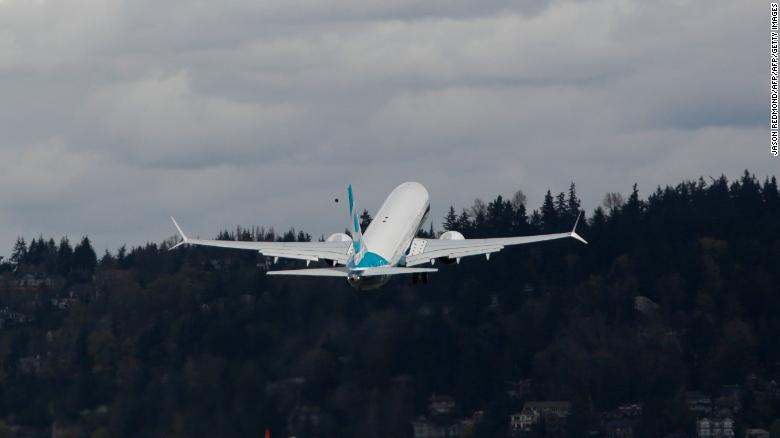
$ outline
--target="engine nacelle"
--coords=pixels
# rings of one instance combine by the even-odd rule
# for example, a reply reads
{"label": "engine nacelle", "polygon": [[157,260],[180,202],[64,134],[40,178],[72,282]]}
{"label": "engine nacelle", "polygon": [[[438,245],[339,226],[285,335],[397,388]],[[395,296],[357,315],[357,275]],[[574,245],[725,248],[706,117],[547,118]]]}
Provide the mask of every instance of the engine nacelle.
{"label": "engine nacelle", "polygon": [[[465,238],[460,232],[456,231],[447,231],[440,235],[439,240],[464,240]],[[437,259],[437,260],[444,264],[451,264],[456,262],[457,260],[452,258],[446,257],[441,257]]]}
{"label": "engine nacelle", "polygon": [[447,231],[440,235],[439,239],[442,240],[465,240],[465,238],[460,232],[456,231]]}
{"label": "engine nacelle", "polygon": [[328,242],[351,242],[352,238],[348,235],[344,233],[334,233],[329,236],[326,240]]}

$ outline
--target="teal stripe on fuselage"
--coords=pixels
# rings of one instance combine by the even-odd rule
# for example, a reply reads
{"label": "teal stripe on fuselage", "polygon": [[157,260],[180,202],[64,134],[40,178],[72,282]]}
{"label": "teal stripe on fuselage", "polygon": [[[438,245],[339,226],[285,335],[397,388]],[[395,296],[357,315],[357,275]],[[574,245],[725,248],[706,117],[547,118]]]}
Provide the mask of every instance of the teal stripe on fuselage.
{"label": "teal stripe on fuselage", "polygon": [[352,269],[353,268],[365,268],[387,266],[389,265],[389,262],[385,259],[377,254],[369,251],[366,251],[362,259],[355,265],[353,260],[348,267]]}

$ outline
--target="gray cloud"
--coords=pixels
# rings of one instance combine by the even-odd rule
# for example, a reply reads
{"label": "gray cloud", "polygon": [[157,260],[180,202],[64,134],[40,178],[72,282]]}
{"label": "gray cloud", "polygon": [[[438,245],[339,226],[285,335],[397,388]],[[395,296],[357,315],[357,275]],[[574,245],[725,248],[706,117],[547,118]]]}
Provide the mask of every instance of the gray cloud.
{"label": "gray cloud", "polygon": [[174,213],[191,233],[212,236],[221,228],[244,224],[303,228],[316,235],[343,230],[346,213],[331,201],[352,182],[362,206],[375,211],[390,188],[404,180],[419,180],[429,188],[436,222],[450,204],[467,207],[475,197],[487,198],[522,188],[536,207],[547,188],[563,192],[574,179],[587,208],[596,207],[606,191],[627,191],[636,180],[644,194],[663,184],[703,175],[736,177],[747,167],[763,176],[776,172],[777,162],[769,159],[766,130],[766,7],[748,2],[715,2],[608,0],[511,2],[358,0],[271,2],[232,0],[226,2],[123,0],[0,0],[0,251],[6,254],[17,235],[91,235],[99,248],[158,241],[173,233],[166,216]]}

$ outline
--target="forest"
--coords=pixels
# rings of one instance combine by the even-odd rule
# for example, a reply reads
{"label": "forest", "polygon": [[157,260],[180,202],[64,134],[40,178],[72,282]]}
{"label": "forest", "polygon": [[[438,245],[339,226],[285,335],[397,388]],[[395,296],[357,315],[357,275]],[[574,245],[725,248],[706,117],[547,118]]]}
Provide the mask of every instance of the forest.
{"label": "forest", "polygon": [[[690,409],[691,392],[717,400],[727,387],[735,391],[739,407],[731,413],[739,437],[750,427],[780,433],[780,195],[775,177],[760,180],[747,171],[739,178],[698,178],[655,189],[643,196],[636,184],[605,196],[603,205],[585,214],[577,232],[590,242],[586,246],[572,239],[508,248],[490,257],[465,257],[460,264],[439,265],[429,284],[412,284],[411,278],[398,276],[376,291],[357,291],[340,279],[276,278],[264,275],[266,270],[304,266],[302,262],[271,262],[253,251],[184,247],[169,251],[175,239],[96,254],[88,237],[23,236],[0,262],[0,436],[122,437],[127,436],[205,436],[396,437],[414,436],[419,421],[459,424],[456,437],[500,437],[517,435],[509,419],[529,401],[567,401],[572,405],[563,430],[533,429],[522,436],[605,436],[604,415],[628,403],[643,407],[633,422],[633,437],[695,436],[698,414]],[[542,206],[530,209],[521,193],[455,208],[420,232],[432,238],[446,230],[458,230],[468,238],[568,232],[582,208],[573,182],[566,192],[547,191]],[[246,240],[312,240],[304,231],[280,232],[250,224],[221,231],[216,238]],[[453,402],[439,419],[431,412],[431,402],[443,397]],[[362,218],[365,226],[372,218],[366,210]]]}

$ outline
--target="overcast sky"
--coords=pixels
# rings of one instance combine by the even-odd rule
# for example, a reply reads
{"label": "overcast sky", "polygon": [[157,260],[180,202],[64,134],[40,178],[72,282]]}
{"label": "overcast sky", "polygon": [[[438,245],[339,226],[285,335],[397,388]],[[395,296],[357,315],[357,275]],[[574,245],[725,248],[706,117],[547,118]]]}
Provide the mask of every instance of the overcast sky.
{"label": "overcast sky", "polygon": [[635,180],[643,197],[660,185],[706,176],[739,176],[747,167],[761,178],[778,172],[780,160],[770,159],[768,128],[769,3],[726,1],[647,1],[617,0],[569,1],[356,0],[318,1],[0,0],[0,255],[9,255],[15,236],[90,236],[99,250],[162,240],[175,233],[167,216],[174,215],[190,234],[210,237],[235,224],[302,228],[316,236],[344,230],[347,220],[344,203],[334,204],[352,182],[359,206],[374,213],[387,193],[401,181],[418,180],[428,187],[436,227],[450,203],[459,208],[522,188],[532,208],[538,208],[545,190],[564,191],[573,179],[589,213],[609,190],[628,193]]}

